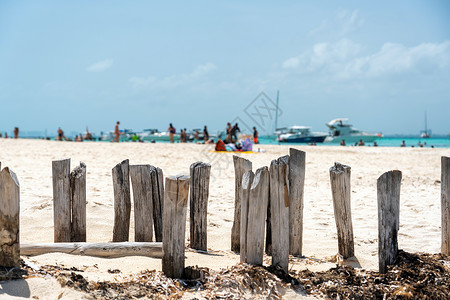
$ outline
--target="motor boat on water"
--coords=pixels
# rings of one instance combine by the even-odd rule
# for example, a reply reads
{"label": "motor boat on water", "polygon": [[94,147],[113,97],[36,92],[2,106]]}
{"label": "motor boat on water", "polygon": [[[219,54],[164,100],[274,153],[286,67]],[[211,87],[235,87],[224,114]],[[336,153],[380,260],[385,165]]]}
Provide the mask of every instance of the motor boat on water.
{"label": "motor boat on water", "polygon": [[326,133],[315,132],[311,132],[311,127],[303,126],[291,126],[285,131],[279,131],[278,142],[295,143],[323,143],[328,134]]}
{"label": "motor boat on water", "polygon": [[[138,133],[138,135],[142,141],[153,142],[151,141],[159,142],[157,141],[162,141],[169,142],[170,140],[170,135],[168,131],[164,132],[159,132],[158,129],[144,129],[142,133]],[[174,141],[176,142],[180,140],[180,135],[181,134],[177,133],[174,136]]]}
{"label": "motor boat on water", "polygon": [[330,131],[330,135],[325,139],[325,142],[334,143],[341,143],[343,139],[346,143],[351,144],[359,142],[362,140],[365,143],[370,143],[382,137],[382,133],[370,133],[361,131],[353,127],[350,124],[346,123],[349,120],[346,118],[338,118],[340,119],[335,119],[326,124]]}

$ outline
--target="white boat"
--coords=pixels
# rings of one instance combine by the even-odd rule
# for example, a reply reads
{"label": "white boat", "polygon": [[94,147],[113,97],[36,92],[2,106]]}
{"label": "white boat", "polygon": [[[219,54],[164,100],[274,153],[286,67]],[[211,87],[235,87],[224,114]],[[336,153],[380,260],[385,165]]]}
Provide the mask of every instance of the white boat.
{"label": "white boat", "polygon": [[427,115],[425,111],[425,130],[421,131],[420,136],[422,138],[430,138],[431,134],[431,129],[430,131],[427,127]]}
{"label": "white boat", "polygon": [[365,143],[369,143],[373,142],[377,139],[382,137],[382,133],[370,133],[361,131],[353,127],[350,124],[346,123],[349,120],[346,118],[338,118],[340,119],[335,119],[326,124],[330,130],[330,134],[325,140],[325,142],[334,143],[341,143],[342,140],[344,140],[346,144],[350,145],[359,142],[361,140]]}
{"label": "white boat", "polygon": [[279,142],[296,143],[323,143],[328,134],[326,133],[315,132],[311,132],[311,127],[303,126],[290,126],[287,131],[280,132],[278,139]]}
{"label": "white boat", "polygon": [[[169,142],[170,140],[170,135],[168,131],[166,132],[160,132],[156,129],[144,129],[143,132],[137,134],[143,141],[156,141],[154,142],[160,141],[164,141]],[[174,140],[175,142],[180,140],[180,133],[179,135],[178,133],[174,135]]]}

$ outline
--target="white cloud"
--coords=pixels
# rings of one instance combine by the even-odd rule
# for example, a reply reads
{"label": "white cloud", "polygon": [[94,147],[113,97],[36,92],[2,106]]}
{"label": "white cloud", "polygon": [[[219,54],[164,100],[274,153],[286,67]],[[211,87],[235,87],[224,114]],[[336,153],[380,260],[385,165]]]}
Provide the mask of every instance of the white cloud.
{"label": "white cloud", "polygon": [[202,65],[197,66],[191,73],[178,75],[174,75],[166,77],[159,79],[153,76],[145,77],[133,77],[128,80],[133,88],[141,88],[145,87],[156,88],[172,88],[177,87],[183,85],[192,83],[200,79],[217,68],[213,63],[209,62]]}
{"label": "white cloud", "polygon": [[113,64],[113,60],[109,59],[107,59],[105,60],[99,61],[92,64],[93,65],[88,66],[86,70],[89,72],[101,72],[106,70],[110,68]]}
{"label": "white cloud", "polygon": [[450,67],[450,41],[435,44],[431,43],[423,43],[416,46],[408,47],[401,44],[391,43],[385,43],[378,52],[364,56],[359,56],[362,46],[348,39],[342,39],[336,43],[322,43],[316,44],[311,48],[298,56],[287,59],[282,64],[282,68],[304,73],[317,73],[330,75],[339,78],[348,78],[358,76],[374,77],[405,72],[414,72],[421,73]]}

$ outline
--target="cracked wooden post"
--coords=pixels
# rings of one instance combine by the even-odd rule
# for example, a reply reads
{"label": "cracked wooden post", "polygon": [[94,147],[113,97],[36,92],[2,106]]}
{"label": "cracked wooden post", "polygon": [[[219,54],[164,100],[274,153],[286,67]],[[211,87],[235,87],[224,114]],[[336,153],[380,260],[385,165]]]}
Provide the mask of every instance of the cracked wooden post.
{"label": "cracked wooden post", "polygon": [[151,169],[152,186],[153,200],[153,218],[154,224],[155,238],[156,242],[162,242],[163,222],[164,195],[164,178],[162,169],[152,166]]}
{"label": "cracked wooden post", "polygon": [[129,240],[129,230],[130,224],[131,204],[130,187],[129,172],[129,160],[127,159],[120,163],[115,166],[112,170],[113,183],[114,193],[114,219],[113,238],[113,242],[125,242]]}
{"label": "cracked wooden post", "polygon": [[289,219],[289,228],[290,232],[289,239],[289,254],[297,256],[302,256],[303,226],[303,206],[304,208],[303,199],[304,192],[305,170],[305,160],[306,152],[299,150],[290,148],[289,167],[289,196],[290,200]]}
{"label": "cracked wooden post", "polygon": [[248,171],[252,169],[252,163],[248,160],[238,156],[233,156],[234,167],[235,171],[235,205],[234,218],[231,235],[231,250],[238,253],[240,250],[240,231],[241,209],[241,201],[240,199],[242,191],[242,186],[241,188],[243,174]]}
{"label": "cracked wooden post", "polygon": [[71,205],[70,182],[70,159],[64,159],[62,160],[57,160],[52,162],[53,197],[54,219],[54,242],[71,242]]}
{"label": "cracked wooden post", "polygon": [[162,270],[167,277],[176,278],[181,278],[183,274],[185,262],[185,232],[187,205],[189,193],[189,186],[190,180],[189,176],[178,175],[178,176],[167,177],[165,183],[163,229],[163,247]]}
{"label": "cracked wooden post", "polygon": [[446,255],[450,255],[450,157],[441,156],[441,226],[442,230],[441,235],[441,250],[442,254]]}
{"label": "cracked wooden post", "polygon": [[247,240],[246,251],[247,263],[255,265],[262,265],[264,253],[264,244],[265,222],[267,214],[267,206],[269,195],[269,172],[267,167],[262,167],[257,170],[255,174],[250,188],[248,208],[247,229]]}
{"label": "cracked wooden post", "polygon": [[151,165],[131,165],[129,169],[133,192],[134,211],[135,229],[135,242],[152,242],[153,236],[153,188],[151,174]]}
{"label": "cracked wooden post", "polygon": [[395,262],[398,252],[398,244],[399,216],[400,194],[400,190],[402,175],[401,171],[394,170],[385,173],[378,178],[377,183],[378,216],[378,244],[379,272],[383,274],[387,272],[387,266],[392,264]]}
{"label": "cracked wooden post", "polygon": [[77,166],[70,174],[71,205],[71,214],[72,218],[71,225],[71,242],[86,242],[86,165],[82,162],[80,162],[80,166]]}
{"label": "cracked wooden post", "polygon": [[249,203],[250,191],[254,177],[254,173],[252,171],[248,171],[243,175],[242,182],[241,207],[241,220],[240,224],[241,228],[240,233],[240,262],[247,262],[247,237],[248,223]]}
{"label": "cracked wooden post", "polygon": [[342,255],[344,259],[354,256],[354,240],[351,213],[351,186],[350,182],[351,176],[351,169],[350,167],[336,162],[334,166],[330,168],[330,177],[332,193],[334,212],[335,220],[337,229],[338,243],[338,252]]}
{"label": "cracked wooden post", "polygon": [[289,236],[290,232],[289,227],[289,212],[290,208],[289,189],[289,157],[287,155],[272,161],[270,167],[270,193],[271,215],[272,237],[272,266],[279,267],[285,272],[288,273],[289,251]]}
{"label": "cracked wooden post", "polygon": [[195,162],[190,167],[190,175],[191,179],[190,188],[190,248],[198,250],[207,251],[207,218],[209,190],[209,186],[211,165],[203,162]]}
{"label": "cracked wooden post", "polygon": [[20,186],[16,174],[6,167],[0,173],[0,232],[1,230],[0,238],[0,267],[20,267],[20,242],[19,238],[20,216]]}

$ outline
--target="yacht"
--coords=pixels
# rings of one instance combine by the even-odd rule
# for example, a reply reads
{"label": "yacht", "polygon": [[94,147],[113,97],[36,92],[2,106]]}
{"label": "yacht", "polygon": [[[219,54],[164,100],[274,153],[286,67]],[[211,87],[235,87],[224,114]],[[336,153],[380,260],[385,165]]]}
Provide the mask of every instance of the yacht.
{"label": "yacht", "polygon": [[303,126],[291,126],[285,131],[279,132],[278,140],[279,142],[294,143],[320,143],[324,142],[325,138],[328,137],[326,133],[315,132],[311,132],[311,127]]}
{"label": "yacht", "polygon": [[348,119],[346,118],[338,118],[340,119],[335,119],[326,124],[330,131],[330,135],[325,139],[325,142],[334,143],[340,143],[343,139],[346,143],[351,144],[359,142],[361,139],[365,143],[369,143],[373,142],[377,139],[382,137],[382,133],[370,133],[361,131],[355,128],[351,125],[347,123]]}
{"label": "yacht", "polygon": [[[158,129],[144,129],[142,133],[138,133],[138,136],[144,141],[151,142],[155,141],[159,142],[160,141],[169,142],[170,140],[170,135],[168,131],[166,132],[159,132]],[[174,141],[176,142],[180,140],[180,135],[181,134],[177,133],[174,136]]]}

